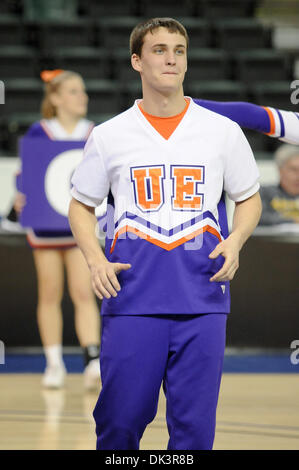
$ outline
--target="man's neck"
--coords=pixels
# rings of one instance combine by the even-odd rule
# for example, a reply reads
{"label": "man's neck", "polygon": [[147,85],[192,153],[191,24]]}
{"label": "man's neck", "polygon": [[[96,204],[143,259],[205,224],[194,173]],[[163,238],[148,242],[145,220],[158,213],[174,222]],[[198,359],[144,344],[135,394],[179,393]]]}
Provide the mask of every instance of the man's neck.
{"label": "man's neck", "polygon": [[183,90],[179,90],[178,93],[174,94],[170,96],[166,96],[160,93],[146,93],[143,88],[143,98],[141,104],[142,108],[145,112],[154,116],[161,117],[165,117],[174,116],[181,113],[185,109],[186,103],[184,97]]}

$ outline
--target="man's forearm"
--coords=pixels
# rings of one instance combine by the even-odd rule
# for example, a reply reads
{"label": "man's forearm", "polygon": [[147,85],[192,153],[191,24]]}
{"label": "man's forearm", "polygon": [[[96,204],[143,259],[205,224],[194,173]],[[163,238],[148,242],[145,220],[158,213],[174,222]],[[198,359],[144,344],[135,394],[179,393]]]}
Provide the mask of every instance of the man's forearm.
{"label": "man's forearm", "polygon": [[89,207],[73,198],[71,201],[69,209],[69,220],[72,232],[76,241],[84,256],[89,267],[92,267],[95,263],[107,261],[96,236],[96,226],[97,220],[94,212],[94,208]]}
{"label": "man's forearm", "polygon": [[262,210],[262,205],[260,196],[259,192],[258,192],[246,200],[241,202],[236,203],[233,220],[232,233],[231,231],[230,237],[236,238],[238,241],[240,249],[253,232],[257,225],[260,219]]}

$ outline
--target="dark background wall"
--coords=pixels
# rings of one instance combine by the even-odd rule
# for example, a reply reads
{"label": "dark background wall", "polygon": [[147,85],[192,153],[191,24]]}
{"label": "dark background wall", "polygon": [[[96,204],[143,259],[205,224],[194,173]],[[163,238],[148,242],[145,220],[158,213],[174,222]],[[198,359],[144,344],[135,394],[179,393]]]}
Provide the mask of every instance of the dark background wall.
{"label": "dark background wall", "polygon": [[[288,349],[292,341],[299,338],[299,243],[295,243],[263,237],[252,237],[243,248],[240,255],[240,267],[235,278],[231,284],[232,310],[228,320],[227,337],[227,347],[270,348]],[[41,346],[36,319],[36,301],[37,297],[36,278],[32,255],[24,236],[18,235],[2,236],[0,238],[0,260],[1,264],[0,281],[0,338],[5,344],[6,348],[18,347]],[[74,325],[72,304],[66,290],[63,301],[64,329],[64,334],[63,338],[65,346],[78,346]]]}
{"label": "dark background wall", "polygon": [[240,254],[240,267],[235,278],[231,283],[232,311],[228,323],[228,344],[235,347],[240,346],[263,348],[288,348],[293,339],[299,339],[299,240],[295,243],[287,240],[262,237],[252,237],[245,245]]}

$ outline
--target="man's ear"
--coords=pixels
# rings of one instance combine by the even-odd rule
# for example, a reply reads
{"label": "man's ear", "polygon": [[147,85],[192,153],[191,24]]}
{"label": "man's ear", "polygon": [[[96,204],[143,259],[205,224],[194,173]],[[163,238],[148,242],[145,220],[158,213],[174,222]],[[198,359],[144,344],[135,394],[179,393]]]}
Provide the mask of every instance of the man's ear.
{"label": "man's ear", "polygon": [[134,70],[141,72],[142,66],[141,68],[140,58],[135,52],[131,57],[131,64]]}

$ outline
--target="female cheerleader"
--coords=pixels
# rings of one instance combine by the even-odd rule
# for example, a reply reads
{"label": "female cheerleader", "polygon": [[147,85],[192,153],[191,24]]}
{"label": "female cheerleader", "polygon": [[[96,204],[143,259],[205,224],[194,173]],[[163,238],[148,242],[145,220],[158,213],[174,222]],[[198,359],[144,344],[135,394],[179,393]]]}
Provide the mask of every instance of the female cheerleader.
{"label": "female cheerleader", "polygon": [[[33,251],[33,256],[37,274],[38,292],[37,318],[40,335],[46,358],[46,367],[42,381],[43,386],[50,388],[59,388],[63,386],[66,373],[62,352],[62,342],[63,320],[61,305],[64,283],[64,266],[66,270],[69,293],[74,306],[76,331],[79,342],[83,349],[85,366],[84,373],[84,382],[86,389],[90,390],[96,387],[100,382],[99,356],[99,314],[97,304],[92,290],[89,271],[86,263],[70,231],[65,232],[38,231],[29,229],[27,233],[27,239]],[[45,93],[41,108],[43,119],[33,124],[27,132],[26,136],[55,140],[87,140],[94,124],[85,118],[87,111],[88,97],[85,91],[84,83],[80,75],[71,71],[55,70],[42,72],[41,77],[45,84]],[[15,209],[20,212],[25,203],[25,195],[18,192],[15,203]]]}

